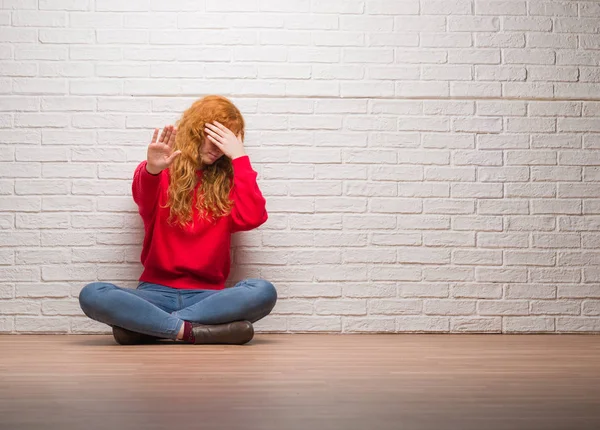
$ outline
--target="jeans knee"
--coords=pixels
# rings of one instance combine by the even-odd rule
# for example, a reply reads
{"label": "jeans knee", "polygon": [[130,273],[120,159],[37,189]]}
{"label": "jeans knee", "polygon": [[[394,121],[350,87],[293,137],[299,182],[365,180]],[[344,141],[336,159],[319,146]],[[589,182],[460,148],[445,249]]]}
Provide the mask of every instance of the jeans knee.
{"label": "jeans knee", "polygon": [[79,303],[81,308],[86,315],[90,316],[90,314],[97,304],[99,295],[111,284],[100,282],[94,282],[89,284],[88,284],[80,291],[79,296]]}
{"label": "jeans knee", "polygon": [[248,308],[247,313],[244,318],[253,323],[269,315],[272,310],[275,306],[277,299],[277,291],[274,285],[270,282],[263,279],[246,279],[244,282],[246,288],[251,288],[252,305]]}
{"label": "jeans knee", "polygon": [[252,279],[251,281],[255,288],[259,290],[262,301],[264,307],[269,309],[269,312],[275,306],[277,299],[277,291],[274,285],[270,282],[266,280],[262,279]]}

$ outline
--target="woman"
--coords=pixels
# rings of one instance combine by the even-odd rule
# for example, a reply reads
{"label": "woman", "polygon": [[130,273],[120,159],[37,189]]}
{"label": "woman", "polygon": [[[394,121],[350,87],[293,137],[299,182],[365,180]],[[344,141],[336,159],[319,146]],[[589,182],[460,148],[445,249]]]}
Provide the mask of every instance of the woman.
{"label": "woman", "polygon": [[133,176],[132,193],[144,223],[145,235],[141,256],[144,269],[136,289],[122,288],[109,283],[95,282],[85,286],[79,296],[81,308],[88,317],[112,326],[115,340],[121,344],[137,344],[154,342],[158,339],[170,339],[195,344],[244,344],[252,339],[254,332],[252,323],[268,315],[275,305],[277,294],[273,284],[261,279],[246,279],[229,288],[224,288],[230,269],[230,237],[233,232],[255,229],[267,220],[266,203],[256,181],[257,174],[253,169],[243,147],[244,121],[239,110],[224,96],[207,96],[197,101],[184,112],[176,127],[165,126],[159,139],[157,128],[147,151],[147,160],[140,163]]}

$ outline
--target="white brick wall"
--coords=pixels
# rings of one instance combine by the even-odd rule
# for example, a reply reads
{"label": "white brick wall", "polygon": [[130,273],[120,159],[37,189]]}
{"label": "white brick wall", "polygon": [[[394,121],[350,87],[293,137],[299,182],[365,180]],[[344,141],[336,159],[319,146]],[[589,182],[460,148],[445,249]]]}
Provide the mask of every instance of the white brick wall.
{"label": "white brick wall", "polygon": [[213,92],[233,98],[247,119],[247,148],[268,201],[269,221],[262,228],[235,236],[232,283],[244,277],[265,277],[277,286],[280,299],[272,315],[256,325],[261,331],[424,332],[600,332],[600,40],[600,8],[597,1],[371,0],[219,0],[166,2],[158,0],[3,0],[0,9],[0,332],[103,333],[108,328],[84,317],[77,304],[77,295],[84,284],[98,279],[133,287],[140,272],[139,256],[142,230],[129,189],[134,166],[143,159],[152,128],[173,122],[194,99]]}

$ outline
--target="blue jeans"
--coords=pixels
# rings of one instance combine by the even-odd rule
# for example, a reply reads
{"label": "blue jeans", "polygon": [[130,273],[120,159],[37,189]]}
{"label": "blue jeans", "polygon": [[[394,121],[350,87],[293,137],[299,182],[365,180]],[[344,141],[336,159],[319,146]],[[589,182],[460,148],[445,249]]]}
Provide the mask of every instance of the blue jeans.
{"label": "blue jeans", "polygon": [[247,320],[253,323],[267,316],[275,305],[277,298],[276,288],[269,282],[259,279],[247,279],[238,283],[233,287],[220,290],[183,290],[145,282],[141,282],[136,289],[122,288],[110,283],[96,282],[86,285],[79,294],[79,302],[84,313],[92,319],[113,326],[118,326],[136,332],[161,338],[176,339],[184,321],[206,324],[219,324],[243,320]]}

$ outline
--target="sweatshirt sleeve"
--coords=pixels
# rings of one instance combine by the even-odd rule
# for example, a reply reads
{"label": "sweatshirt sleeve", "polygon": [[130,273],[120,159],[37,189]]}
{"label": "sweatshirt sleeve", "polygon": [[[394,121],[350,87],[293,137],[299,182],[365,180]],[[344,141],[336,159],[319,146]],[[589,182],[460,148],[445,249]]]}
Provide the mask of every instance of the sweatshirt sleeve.
{"label": "sweatshirt sleeve", "polygon": [[266,209],[266,201],[261,192],[256,181],[258,174],[253,169],[250,162],[249,157],[246,155],[232,160],[234,172],[232,192],[232,199],[234,203],[231,214],[233,226],[231,232],[251,230],[263,224],[269,218]]}
{"label": "sweatshirt sleeve", "polygon": [[146,169],[147,161],[143,161],[138,166],[135,171],[132,184],[132,195],[135,202],[138,206],[139,212],[143,220],[146,221],[151,218],[158,203],[160,178],[164,171],[156,175],[150,174]]}

